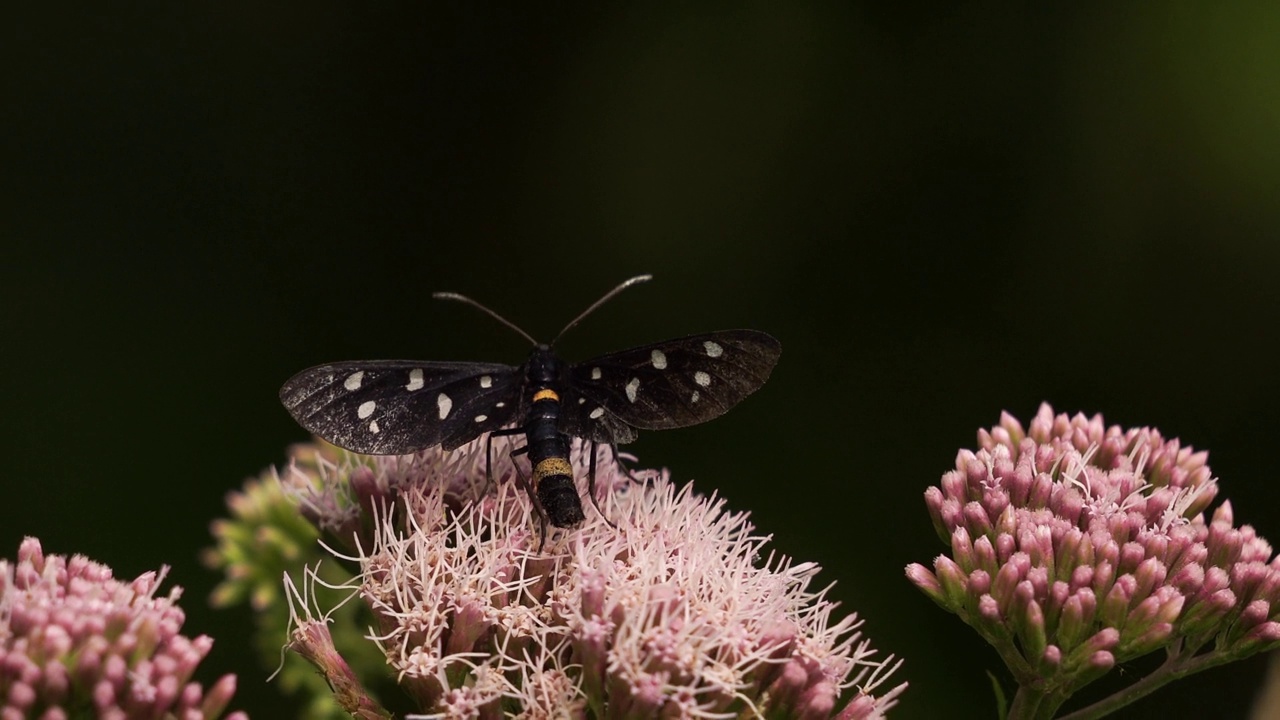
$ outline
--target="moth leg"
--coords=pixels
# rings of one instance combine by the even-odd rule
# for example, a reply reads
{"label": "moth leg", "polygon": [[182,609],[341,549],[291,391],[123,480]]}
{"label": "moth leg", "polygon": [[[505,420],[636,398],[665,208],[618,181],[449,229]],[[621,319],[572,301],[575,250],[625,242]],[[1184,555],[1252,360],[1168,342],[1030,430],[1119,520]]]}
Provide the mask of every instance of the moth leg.
{"label": "moth leg", "polygon": [[[510,431],[493,431],[486,437],[485,446],[485,474],[480,492],[474,494],[472,498],[463,503],[467,507],[482,501],[495,485],[492,476],[492,447],[494,435],[502,436],[515,434]],[[511,453],[514,455],[524,452],[525,448],[521,448],[519,451]],[[475,482],[471,486],[474,491]]]}
{"label": "moth leg", "polygon": [[[486,451],[485,455],[486,459],[486,486],[483,494],[487,493],[493,481],[491,469],[492,453],[491,455],[493,437],[506,437],[521,434],[525,432],[524,427],[513,427],[504,429],[496,430],[489,433],[486,440]],[[510,454],[514,457],[518,452],[513,452]],[[522,448],[518,451],[522,452],[528,448]]]}
{"label": "moth leg", "polygon": [[[509,454],[512,464],[517,476],[517,483],[525,492],[539,518],[539,542],[537,551],[540,555],[546,543],[548,518],[537,498],[530,479],[515,460],[516,456],[528,453],[528,445],[512,450]],[[494,437],[507,437],[523,434],[527,431],[522,425],[493,431],[489,433],[486,443],[486,483],[492,484],[492,442]]]}
{"label": "moth leg", "polygon": [[[614,462],[623,473],[634,482],[642,483],[646,480],[635,475],[633,471],[624,463],[617,449],[616,444],[610,443],[608,445],[612,453]],[[594,455],[592,459],[594,460]]]}
{"label": "moth leg", "polygon": [[530,478],[525,474],[519,464],[514,461],[516,456],[527,453],[528,446],[514,449],[510,454],[517,476],[517,482],[524,490],[539,518],[539,540],[537,553],[541,554],[545,545],[547,536],[548,516],[538,500]]}
{"label": "moth leg", "polygon": [[594,439],[591,444],[589,463],[588,488],[588,495],[593,505],[602,518],[613,528],[617,530],[617,525],[604,513],[597,500],[595,484],[597,454],[598,444]]}

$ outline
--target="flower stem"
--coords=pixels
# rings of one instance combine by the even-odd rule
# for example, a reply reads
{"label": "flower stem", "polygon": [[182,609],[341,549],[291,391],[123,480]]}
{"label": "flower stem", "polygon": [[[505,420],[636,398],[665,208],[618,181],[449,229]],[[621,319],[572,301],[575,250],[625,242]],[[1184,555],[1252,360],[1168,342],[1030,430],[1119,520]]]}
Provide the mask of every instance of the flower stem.
{"label": "flower stem", "polygon": [[1071,694],[1058,689],[1033,688],[1028,686],[1020,686],[1009,709],[1007,720],[1052,720],[1057,710]]}
{"label": "flower stem", "polygon": [[1092,720],[1106,716],[1127,705],[1150,694],[1168,683],[1234,660],[1228,653],[1211,652],[1198,656],[1171,656],[1156,670],[1124,689],[1093,704],[1064,716],[1058,720]]}

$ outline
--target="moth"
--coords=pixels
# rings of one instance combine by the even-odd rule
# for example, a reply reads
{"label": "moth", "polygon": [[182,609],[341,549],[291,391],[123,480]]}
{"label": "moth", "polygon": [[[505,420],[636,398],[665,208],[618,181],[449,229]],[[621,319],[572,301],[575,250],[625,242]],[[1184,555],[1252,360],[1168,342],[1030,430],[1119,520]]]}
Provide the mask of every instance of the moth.
{"label": "moth", "polygon": [[588,482],[590,500],[599,509],[594,490],[596,445],[609,445],[618,464],[617,446],[634,441],[641,430],[661,430],[698,425],[720,416],[760,388],[769,378],[782,350],[777,339],[756,330],[727,330],[688,336],[622,350],[573,364],[561,360],[552,349],[563,334],[621,291],[652,278],[643,274],[622,282],[566,325],[551,343],[543,344],[487,307],[457,293],[435,293],[433,297],[470,304],[517,332],[534,346],[523,365],[405,360],[348,361],[319,365],[299,372],[286,382],[278,394],[285,408],[303,428],[333,444],[358,454],[408,455],[438,445],[449,451],[479,438],[523,435],[526,443],[511,455],[528,454],[532,469],[530,478],[517,466],[521,482],[541,516],[544,539],[546,522],[561,528],[577,527],[585,518],[568,457],[572,438],[593,442]]}

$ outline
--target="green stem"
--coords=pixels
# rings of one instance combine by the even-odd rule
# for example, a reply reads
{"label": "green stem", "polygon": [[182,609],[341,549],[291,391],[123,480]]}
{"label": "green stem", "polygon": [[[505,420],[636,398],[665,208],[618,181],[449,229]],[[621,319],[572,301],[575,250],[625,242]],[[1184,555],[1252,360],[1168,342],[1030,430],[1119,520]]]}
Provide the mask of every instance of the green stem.
{"label": "green stem", "polygon": [[1030,720],[1037,717],[1040,705],[1045,700],[1045,695],[1026,686],[1020,686],[1016,693],[1008,711],[1007,720]]}
{"label": "green stem", "polygon": [[1028,686],[1021,686],[1016,694],[1013,702],[1010,707],[1007,720],[1052,720],[1057,710],[1069,697],[1069,693],[1065,693],[1060,689],[1033,688]]}
{"label": "green stem", "polygon": [[1204,655],[1193,657],[1175,655],[1170,657],[1156,670],[1124,689],[1091,705],[1062,717],[1058,720],[1093,720],[1109,715],[1171,682],[1231,661],[1236,659],[1227,653],[1210,652]]}

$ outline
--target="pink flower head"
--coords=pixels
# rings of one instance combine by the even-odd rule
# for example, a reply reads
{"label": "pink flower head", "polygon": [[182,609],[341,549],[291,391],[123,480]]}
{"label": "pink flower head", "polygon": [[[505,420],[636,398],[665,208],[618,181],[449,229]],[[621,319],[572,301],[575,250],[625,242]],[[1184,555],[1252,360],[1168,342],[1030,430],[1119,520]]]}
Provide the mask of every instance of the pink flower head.
{"label": "pink flower head", "polygon": [[[113,579],[111,569],[81,556],[44,555],[38,539],[28,538],[20,545],[16,564],[0,559],[0,701],[0,718],[63,719],[89,712],[97,717],[124,720],[219,718],[235,691],[235,676],[225,675],[206,691],[190,677],[213,644],[207,635],[191,639],[179,633],[185,616],[176,603],[181,591],[176,587],[164,597],[154,595],[168,568],[146,573],[129,583]],[[242,720],[247,716],[237,711],[228,720]]]}
{"label": "pink flower head", "polygon": [[[729,512],[723,500],[676,488],[662,472],[639,484],[621,472],[603,447],[597,460],[596,493],[605,517],[588,506],[582,527],[553,533],[540,553],[536,509],[515,480],[508,442],[494,440],[494,484],[486,490],[484,441],[445,454],[437,449],[402,458],[359,458],[329,475],[354,479],[352,492],[374,506],[373,533],[357,533],[358,592],[378,618],[374,636],[407,693],[431,716],[497,718],[517,707],[521,717],[882,717],[906,686],[881,687],[900,663],[875,656],[854,615],[836,618],[836,606],[810,584],[820,568],[766,553],[767,538],[754,534],[746,514]],[[585,505],[589,454],[576,446],[572,459]],[[343,502],[315,502],[312,507],[351,505]],[[854,698],[842,705],[839,698],[848,689]]]}
{"label": "pink flower head", "polygon": [[1118,664],[1163,647],[1185,663],[1216,664],[1276,646],[1280,624],[1280,563],[1272,558],[1271,547],[1248,526],[1234,528],[1230,503],[1222,504],[1207,522],[1203,514],[1219,489],[1206,463],[1207,454],[1166,439],[1156,429],[1107,427],[1101,417],[1055,415],[1047,404],[1041,406],[1028,431],[1007,412],[998,427],[978,432],[979,450],[959,452],[954,468],[924,494],[935,528],[952,552],[938,557],[932,570],[916,563],[907,569],[908,577],[940,605],[961,617],[999,650],[1021,686],[1036,686],[1061,699]]}

